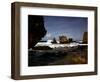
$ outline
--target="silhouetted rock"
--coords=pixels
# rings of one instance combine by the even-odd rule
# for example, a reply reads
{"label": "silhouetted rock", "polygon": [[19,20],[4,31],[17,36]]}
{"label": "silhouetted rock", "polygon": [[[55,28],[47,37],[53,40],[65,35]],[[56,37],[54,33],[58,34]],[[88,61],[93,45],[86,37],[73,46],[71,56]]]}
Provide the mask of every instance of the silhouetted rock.
{"label": "silhouetted rock", "polygon": [[68,42],[68,40],[66,36],[59,36],[59,40],[61,44],[69,43]]}
{"label": "silhouetted rock", "polygon": [[43,16],[41,16],[29,15],[28,18],[28,47],[29,49],[34,47],[37,43],[38,42],[45,36],[47,31],[46,30],[44,26]]}
{"label": "silhouetted rock", "polygon": [[69,43],[73,42],[73,38],[69,38],[68,40],[68,44]]}
{"label": "silhouetted rock", "polygon": [[88,33],[86,32],[84,32],[83,37],[83,43],[86,43],[87,45],[88,41]]}
{"label": "silhouetted rock", "polygon": [[56,38],[53,38],[53,39],[52,43],[55,44],[57,43]]}

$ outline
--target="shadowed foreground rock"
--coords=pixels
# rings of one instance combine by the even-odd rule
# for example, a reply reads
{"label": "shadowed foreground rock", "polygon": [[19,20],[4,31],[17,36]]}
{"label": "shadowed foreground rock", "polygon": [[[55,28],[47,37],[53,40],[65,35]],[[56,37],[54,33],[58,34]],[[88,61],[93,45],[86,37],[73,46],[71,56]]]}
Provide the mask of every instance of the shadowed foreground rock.
{"label": "shadowed foreground rock", "polygon": [[28,49],[32,48],[36,45],[38,41],[42,39],[46,34],[47,31],[46,30],[44,26],[43,16],[42,18],[42,16],[28,15]]}

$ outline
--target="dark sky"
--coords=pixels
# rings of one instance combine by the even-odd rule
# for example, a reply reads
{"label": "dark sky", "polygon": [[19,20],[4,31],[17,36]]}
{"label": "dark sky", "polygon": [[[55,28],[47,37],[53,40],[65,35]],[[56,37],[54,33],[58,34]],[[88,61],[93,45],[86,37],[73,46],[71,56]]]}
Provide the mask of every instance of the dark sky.
{"label": "dark sky", "polygon": [[83,36],[83,34],[86,30],[87,32],[87,20],[88,22],[87,18],[79,17],[66,17],[52,16],[44,16],[44,25],[47,31],[47,33],[45,37],[44,36],[43,40],[51,39],[55,37],[57,40],[59,36],[64,35],[68,37],[69,38],[73,38],[75,40],[82,40]]}

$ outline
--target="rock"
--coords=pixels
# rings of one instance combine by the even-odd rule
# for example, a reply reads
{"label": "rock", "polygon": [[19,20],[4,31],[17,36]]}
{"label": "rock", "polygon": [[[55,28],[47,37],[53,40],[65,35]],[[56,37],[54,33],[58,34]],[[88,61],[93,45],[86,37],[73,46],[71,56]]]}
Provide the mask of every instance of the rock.
{"label": "rock", "polygon": [[88,33],[86,32],[84,32],[83,37],[83,43],[87,44],[88,42]]}
{"label": "rock", "polygon": [[69,43],[68,42],[68,40],[66,36],[59,36],[59,40],[61,44]]}
{"label": "rock", "polygon": [[44,26],[44,23],[43,16],[42,16],[28,15],[28,49],[32,48],[45,36],[47,31],[46,30]]}

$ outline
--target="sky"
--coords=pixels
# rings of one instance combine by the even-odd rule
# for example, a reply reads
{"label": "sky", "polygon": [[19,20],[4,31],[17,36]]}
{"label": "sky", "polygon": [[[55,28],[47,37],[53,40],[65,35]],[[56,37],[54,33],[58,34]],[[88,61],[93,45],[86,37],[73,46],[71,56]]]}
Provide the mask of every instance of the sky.
{"label": "sky", "polygon": [[58,36],[64,35],[68,37],[69,38],[73,38],[73,40],[82,40],[83,38],[84,31],[85,33],[87,30],[88,24],[87,26],[88,22],[88,19],[83,17],[68,17],[54,16],[44,16],[44,24],[45,28],[47,31],[47,33],[45,37],[43,38],[42,39],[42,40],[46,40],[51,39],[55,37],[57,39],[60,37]]}

